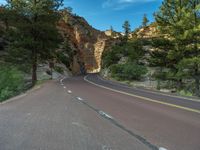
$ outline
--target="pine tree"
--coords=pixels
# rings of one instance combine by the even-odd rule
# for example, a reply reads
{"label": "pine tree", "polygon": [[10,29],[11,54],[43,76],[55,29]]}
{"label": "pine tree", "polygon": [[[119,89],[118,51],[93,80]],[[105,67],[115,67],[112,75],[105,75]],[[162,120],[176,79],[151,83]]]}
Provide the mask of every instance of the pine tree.
{"label": "pine tree", "polygon": [[164,0],[160,9],[155,15],[156,20],[160,28],[163,33],[168,35],[170,40],[174,43],[174,48],[169,51],[167,56],[173,63],[174,61],[173,67],[176,71],[176,77],[180,81],[184,78],[191,79],[195,80],[195,94],[199,96],[200,90],[199,84],[200,76],[200,67],[199,63],[200,55],[200,50],[199,46],[200,40],[200,17],[199,13],[200,5],[200,0]]}
{"label": "pine tree", "polygon": [[115,36],[114,35],[114,30],[112,26],[110,26],[111,37]]}
{"label": "pine tree", "polygon": [[17,60],[26,61],[31,62],[32,74],[32,83],[35,84],[37,80],[37,66],[39,60],[48,60],[52,55],[54,50],[58,47],[59,41],[59,34],[56,27],[56,22],[60,19],[60,15],[58,9],[62,4],[62,0],[39,0],[41,1],[33,0],[28,0],[24,1],[20,0],[7,0],[6,10],[14,11],[15,16],[12,20],[13,24],[10,25],[15,28],[12,34],[12,38],[13,42],[9,45],[10,51],[16,51]]}
{"label": "pine tree", "polygon": [[143,27],[146,27],[147,26],[149,21],[146,14],[144,14],[142,24]]}
{"label": "pine tree", "polygon": [[124,35],[125,33],[124,38],[124,40],[126,43],[129,37],[129,35],[131,31],[131,27],[129,21],[126,20],[123,25],[124,26],[122,26],[124,30]]}

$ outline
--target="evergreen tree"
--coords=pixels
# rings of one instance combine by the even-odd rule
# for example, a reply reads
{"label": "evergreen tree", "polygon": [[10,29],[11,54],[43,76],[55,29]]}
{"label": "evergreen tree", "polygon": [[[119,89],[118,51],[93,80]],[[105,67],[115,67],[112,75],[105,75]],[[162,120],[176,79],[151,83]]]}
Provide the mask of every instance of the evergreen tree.
{"label": "evergreen tree", "polygon": [[124,35],[125,33],[124,37],[124,41],[127,42],[129,35],[131,31],[131,27],[129,21],[126,20],[123,25],[124,26],[122,26],[124,30]]}
{"label": "evergreen tree", "polygon": [[200,94],[199,79],[200,81],[200,67],[199,63],[200,55],[200,49],[199,45],[200,41],[200,17],[199,13],[200,9],[200,0],[164,0],[160,9],[155,15],[156,20],[160,28],[163,33],[168,35],[170,40],[174,43],[174,48],[169,51],[167,56],[174,64],[173,66],[176,70],[176,77],[181,81],[183,78],[192,79],[195,81],[195,94],[198,95]]}
{"label": "evergreen tree", "polygon": [[114,30],[112,26],[110,26],[111,37],[115,36],[114,35]]}
{"label": "evergreen tree", "polygon": [[60,15],[58,9],[62,4],[62,0],[39,0],[41,1],[33,0],[7,0],[6,11],[3,11],[0,15],[4,15],[7,10],[13,11],[16,17],[11,18],[12,22],[11,26],[15,28],[12,32],[12,41],[9,47],[10,52],[11,51],[10,55],[12,55],[12,52],[15,51],[16,57],[16,61],[22,61],[26,62],[26,61],[31,63],[32,73],[32,82],[34,85],[37,80],[37,66],[39,60],[47,60],[52,57],[53,52],[57,48],[60,41],[59,38],[59,34],[56,27],[56,22],[60,19]]}
{"label": "evergreen tree", "polygon": [[142,24],[143,27],[146,27],[147,26],[149,21],[146,14],[144,14]]}

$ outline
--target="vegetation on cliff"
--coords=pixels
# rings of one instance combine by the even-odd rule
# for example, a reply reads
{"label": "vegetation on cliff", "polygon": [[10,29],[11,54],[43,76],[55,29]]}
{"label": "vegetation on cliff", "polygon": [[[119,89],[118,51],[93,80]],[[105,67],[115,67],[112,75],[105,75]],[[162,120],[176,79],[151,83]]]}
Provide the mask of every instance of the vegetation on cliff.
{"label": "vegetation on cliff", "polygon": [[[161,33],[167,35],[168,37],[167,39],[162,37],[162,38],[154,42],[154,46],[158,49],[151,54],[154,63],[161,68],[160,73],[162,74],[161,79],[165,75],[165,79],[172,80],[174,83],[176,89],[181,90],[188,90],[198,96],[200,96],[200,35],[200,12],[199,14],[200,6],[200,0],[195,0],[179,1],[181,0],[171,1],[165,0],[161,6],[159,11],[155,13],[155,18]],[[163,67],[168,68],[167,72],[162,69]]]}
{"label": "vegetation on cliff", "polygon": [[[193,95],[200,96],[200,25],[200,0],[192,0],[182,1],[178,0],[172,1],[168,0],[164,0],[159,11],[155,13],[155,18],[156,22],[147,26],[148,20],[145,14],[144,16],[141,27],[130,33],[130,25],[127,20],[123,26],[125,30],[125,40],[122,40],[122,45],[113,47],[105,52],[103,59],[103,66],[110,69],[111,76],[121,80],[138,80],[143,74],[147,73],[145,67],[148,67],[150,71],[146,80],[157,80],[157,89],[165,88],[172,89],[178,92],[185,93],[188,95]],[[121,59],[125,57],[127,61],[121,65]],[[137,41],[134,46],[130,46],[132,41]],[[136,65],[141,65],[141,62],[145,62],[139,67]],[[134,78],[135,76],[139,78]]]}
{"label": "vegetation on cliff", "polygon": [[142,78],[142,76],[146,74],[147,72],[147,70],[144,64],[141,60],[142,60],[145,54],[145,52],[143,48],[142,47],[143,43],[139,40],[136,40],[128,41],[125,43],[124,44],[124,40],[122,40],[122,43],[118,45],[114,46],[109,50],[105,51],[103,55],[103,60],[102,62],[103,68],[109,68],[112,77],[113,77],[120,80],[138,80]]}

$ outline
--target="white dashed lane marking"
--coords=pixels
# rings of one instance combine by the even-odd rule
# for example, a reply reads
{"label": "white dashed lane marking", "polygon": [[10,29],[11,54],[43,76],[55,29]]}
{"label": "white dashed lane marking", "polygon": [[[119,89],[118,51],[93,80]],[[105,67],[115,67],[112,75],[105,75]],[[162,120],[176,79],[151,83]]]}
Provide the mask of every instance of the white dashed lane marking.
{"label": "white dashed lane marking", "polygon": [[110,115],[102,111],[99,111],[99,113],[100,115],[110,119],[112,119],[114,118]]}
{"label": "white dashed lane marking", "polygon": [[82,101],[84,100],[80,97],[75,97],[78,99],[76,100]]}
{"label": "white dashed lane marking", "polygon": [[70,90],[66,91],[70,94],[73,92]]}
{"label": "white dashed lane marking", "polygon": [[168,150],[166,148],[160,147],[159,150]]}

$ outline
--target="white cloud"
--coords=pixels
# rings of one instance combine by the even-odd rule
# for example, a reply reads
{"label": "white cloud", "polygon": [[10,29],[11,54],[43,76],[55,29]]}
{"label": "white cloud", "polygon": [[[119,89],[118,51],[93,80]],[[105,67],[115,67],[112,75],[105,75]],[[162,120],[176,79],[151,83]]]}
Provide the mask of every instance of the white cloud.
{"label": "white cloud", "polygon": [[104,0],[104,1],[102,5],[103,8],[111,8],[111,7],[115,10],[121,10],[131,5],[131,4],[138,3],[142,3],[146,2],[144,3],[148,2],[157,1],[159,0]]}

